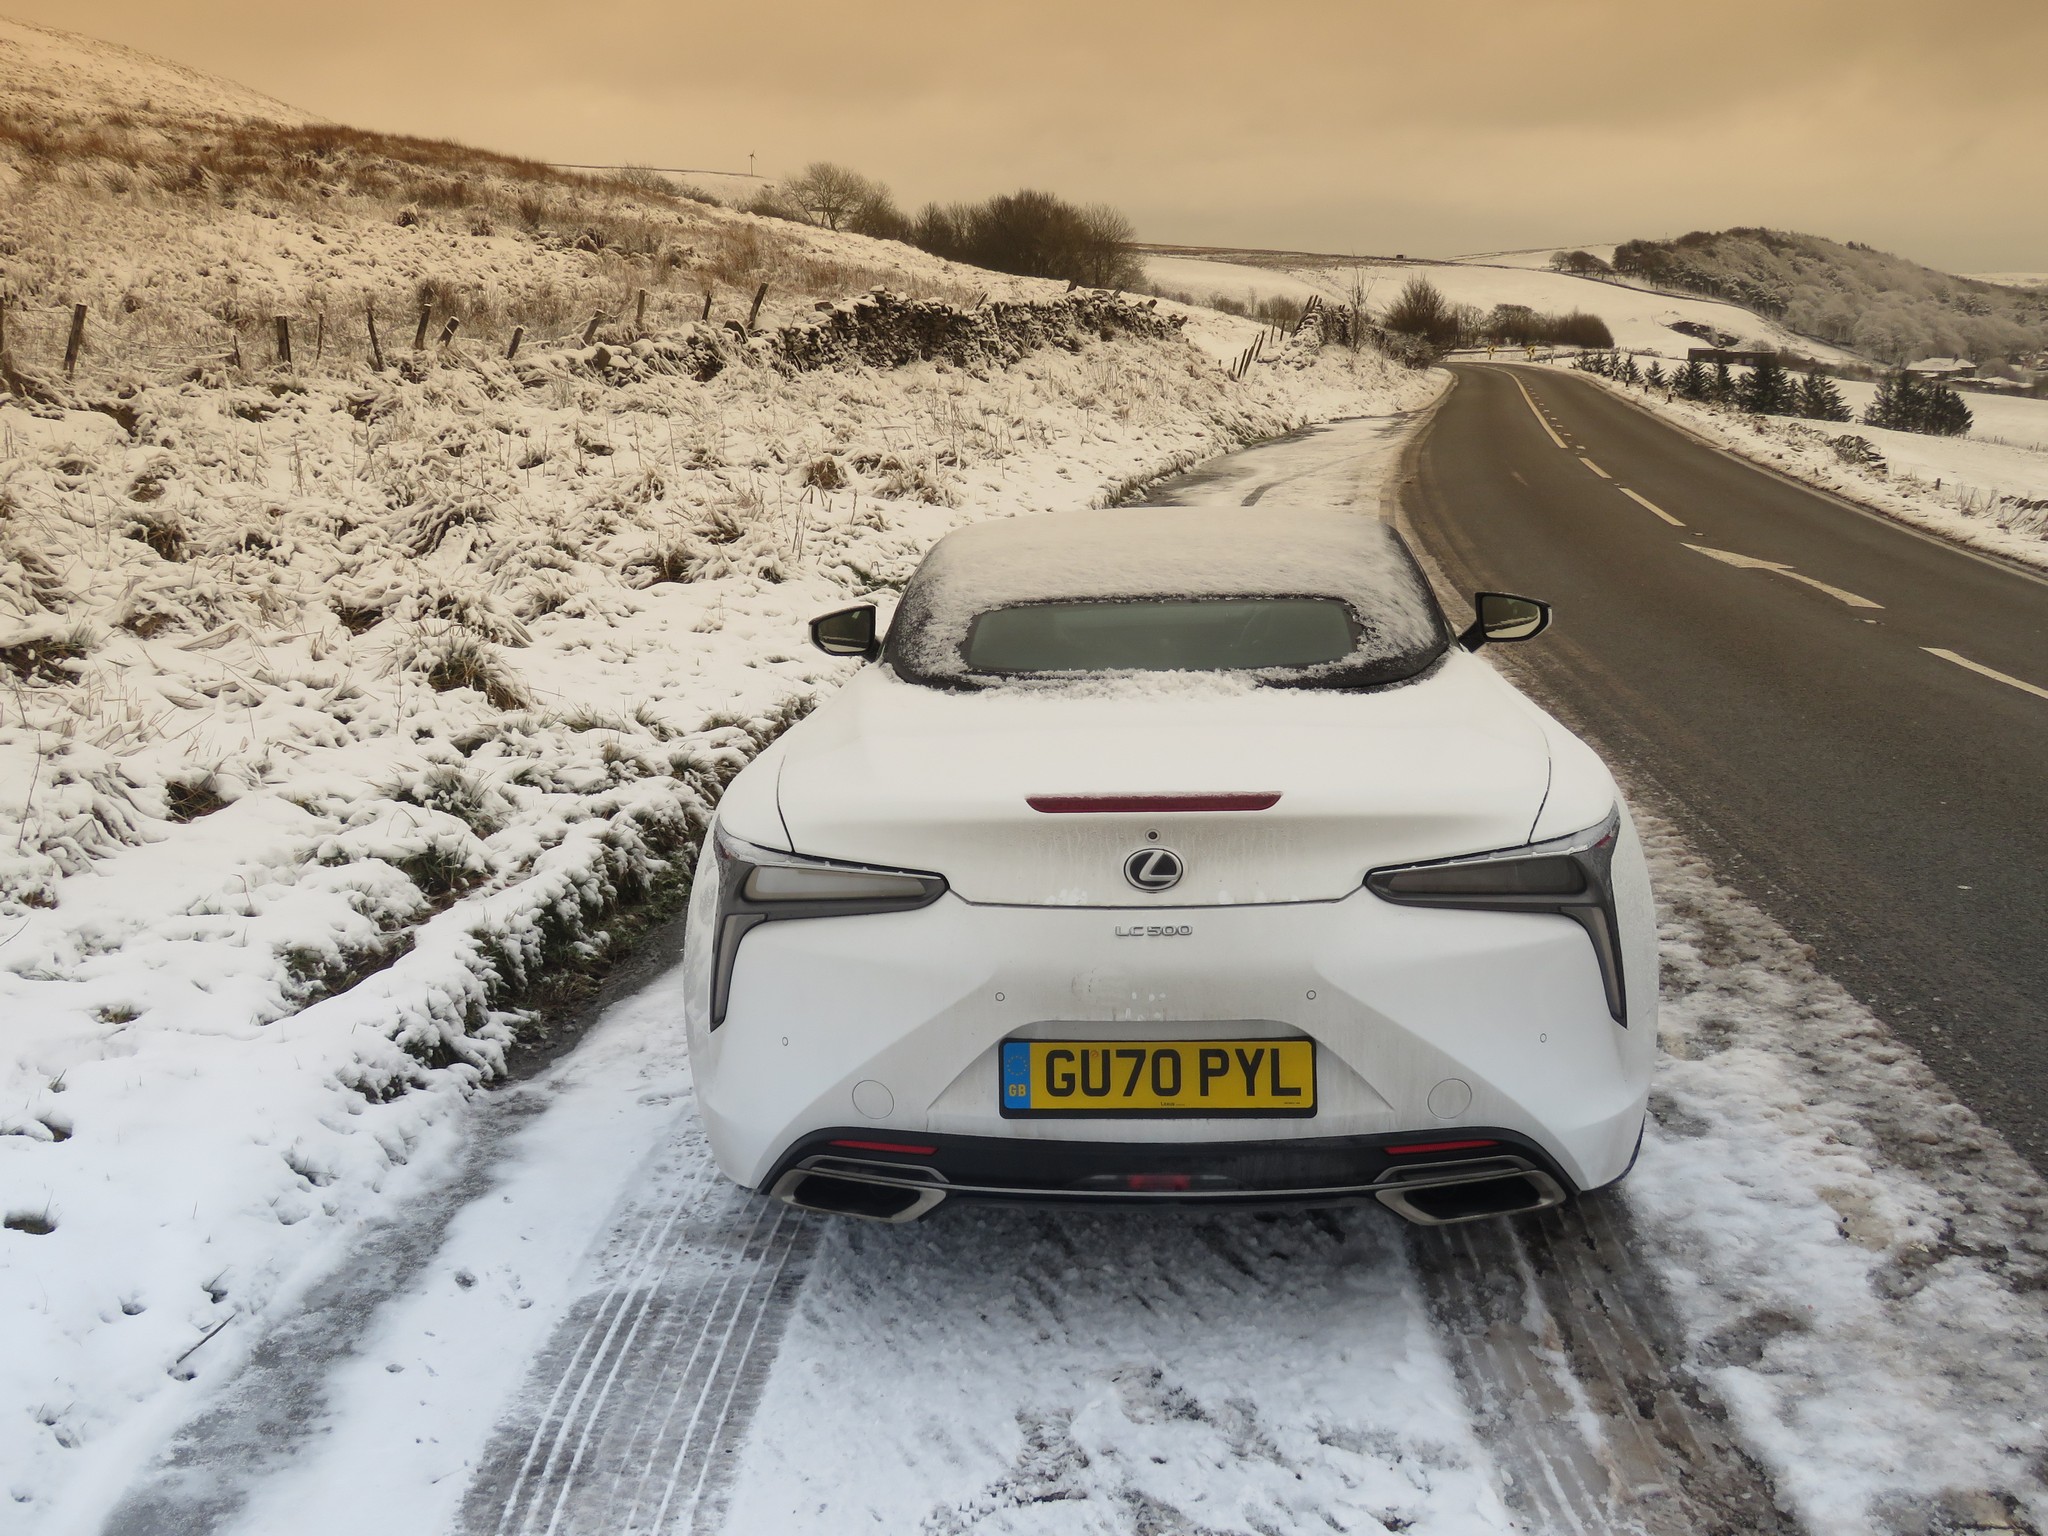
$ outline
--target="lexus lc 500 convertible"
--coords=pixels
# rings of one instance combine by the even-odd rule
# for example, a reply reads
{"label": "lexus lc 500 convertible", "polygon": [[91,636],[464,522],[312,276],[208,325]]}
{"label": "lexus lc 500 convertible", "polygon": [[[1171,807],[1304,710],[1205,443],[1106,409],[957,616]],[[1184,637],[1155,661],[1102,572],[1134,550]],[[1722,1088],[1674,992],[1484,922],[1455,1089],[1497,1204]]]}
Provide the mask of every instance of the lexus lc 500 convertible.
{"label": "lexus lc 500 convertible", "polygon": [[1415,1222],[1438,1223],[1541,1209],[1622,1177],[1640,1139],[1656,1026],[1654,920],[1645,860],[1614,780],[1595,754],[1471,653],[1485,642],[1528,638],[1549,622],[1541,602],[1481,593],[1472,627],[1455,634],[1407,548],[1389,526],[1352,514],[1143,509],[987,521],[942,538],[909,581],[883,639],[869,605],[830,613],[812,624],[820,648],[872,662],[732,781],[705,842],[687,920],[685,1013],[701,1111],[719,1165],[737,1182],[805,1208],[890,1220],[915,1219],[951,1198],[1095,1204],[1327,1205],[1374,1199]]}

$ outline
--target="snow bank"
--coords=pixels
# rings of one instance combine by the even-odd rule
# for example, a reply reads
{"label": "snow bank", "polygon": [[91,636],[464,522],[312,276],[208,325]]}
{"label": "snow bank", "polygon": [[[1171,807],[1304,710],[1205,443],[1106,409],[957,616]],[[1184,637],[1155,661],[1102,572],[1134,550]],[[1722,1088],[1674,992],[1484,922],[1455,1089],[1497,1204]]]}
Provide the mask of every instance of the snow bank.
{"label": "snow bank", "polygon": [[1717,878],[1667,824],[1639,813],[1661,910],[1664,982],[1652,1131],[1626,1189],[1688,1330],[1693,1366],[1713,1382],[1744,1435],[1815,1536],[1886,1530],[2007,1528],[2015,1494],[2036,1527],[2047,1517],[2041,1384],[2048,1369],[2048,1190],[2009,1146],[1945,1089],[1922,1062],[1810,961],[1810,952]]}
{"label": "snow bank", "polygon": [[[1741,414],[1578,373],[1736,453],[1901,520],[2007,558],[2048,570],[2048,401],[1969,394],[1965,399],[1978,421],[1967,437],[1945,437],[1875,428],[1859,423],[1829,423]],[[1838,381],[1846,403],[1859,416],[1875,393],[1875,385]]]}
{"label": "snow bank", "polygon": [[446,1166],[453,1111],[546,1024],[531,1007],[603,961],[611,913],[679,880],[722,779],[847,669],[804,646],[808,616],[862,597],[889,599],[937,536],[977,517],[1088,507],[1168,467],[1312,420],[1420,405],[1437,381],[1348,353],[1230,378],[1152,311],[1083,296],[1033,312],[947,318],[887,299],[820,310],[808,340],[683,329],[633,345],[548,349],[518,362],[143,389],[98,408],[0,408],[0,1194],[0,1309],[11,1321],[0,1369],[0,1461],[8,1495],[35,1519],[65,1487],[132,1467],[137,1439],[190,1407],[179,1380],[226,1374],[306,1276],[338,1261],[359,1225],[420,1194]]}

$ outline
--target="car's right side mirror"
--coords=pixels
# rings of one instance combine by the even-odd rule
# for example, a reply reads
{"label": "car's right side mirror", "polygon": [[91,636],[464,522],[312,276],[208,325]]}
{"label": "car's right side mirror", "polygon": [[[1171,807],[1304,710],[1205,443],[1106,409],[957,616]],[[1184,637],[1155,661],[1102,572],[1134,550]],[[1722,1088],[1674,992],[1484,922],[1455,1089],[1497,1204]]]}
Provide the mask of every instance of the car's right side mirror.
{"label": "car's right side mirror", "polygon": [[1478,592],[1474,597],[1475,620],[1459,637],[1460,646],[1472,652],[1487,643],[1516,642],[1532,638],[1548,628],[1551,616],[1550,605],[1539,600],[1506,593]]}
{"label": "car's right side mirror", "polygon": [[822,615],[810,623],[811,642],[819,649],[831,656],[858,656],[872,661],[880,656],[881,648],[877,635],[877,610],[873,604],[863,604]]}

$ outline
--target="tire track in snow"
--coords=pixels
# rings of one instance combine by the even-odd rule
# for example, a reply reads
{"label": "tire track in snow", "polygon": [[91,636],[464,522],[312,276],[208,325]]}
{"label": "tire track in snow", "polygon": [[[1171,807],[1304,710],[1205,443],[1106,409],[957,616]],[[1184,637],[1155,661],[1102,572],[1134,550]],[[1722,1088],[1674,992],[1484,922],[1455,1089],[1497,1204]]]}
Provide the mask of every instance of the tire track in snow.
{"label": "tire track in snow", "polygon": [[1719,1400],[1682,1367],[1683,1341],[1658,1282],[1644,1264],[1627,1210],[1615,1199],[1598,1196],[1527,1219],[1409,1230],[1408,1251],[1472,1412],[1506,1482],[1503,1495],[1538,1529],[1587,1536],[1636,1531],[1646,1536],[1794,1536],[1800,1527],[1779,1509],[1769,1476],[1734,1440]]}
{"label": "tire track in snow", "polygon": [[681,1189],[626,1216],[615,1232],[611,1282],[574,1305],[537,1361],[521,1404],[493,1436],[466,1496],[459,1529],[466,1536],[639,1536],[643,1533],[717,1530],[730,1468],[811,1253],[815,1223],[786,1206],[738,1191],[701,1163]]}

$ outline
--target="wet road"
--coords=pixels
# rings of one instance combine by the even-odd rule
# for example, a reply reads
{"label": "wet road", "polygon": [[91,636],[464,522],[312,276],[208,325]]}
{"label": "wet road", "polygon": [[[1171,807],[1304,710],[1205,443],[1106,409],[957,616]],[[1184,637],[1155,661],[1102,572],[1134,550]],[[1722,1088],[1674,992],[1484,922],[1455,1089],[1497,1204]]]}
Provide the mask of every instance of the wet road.
{"label": "wet road", "polygon": [[1468,365],[1402,463],[1400,508],[1415,537],[1459,586],[1529,593],[1557,605],[1553,631],[1517,653],[1550,704],[1640,784],[1653,785],[1725,877],[1817,950],[1822,966],[1864,1000],[2040,1169],[2048,1169],[2048,599],[2048,580],[1854,509],[1701,444],[1586,380],[1551,370]]}

